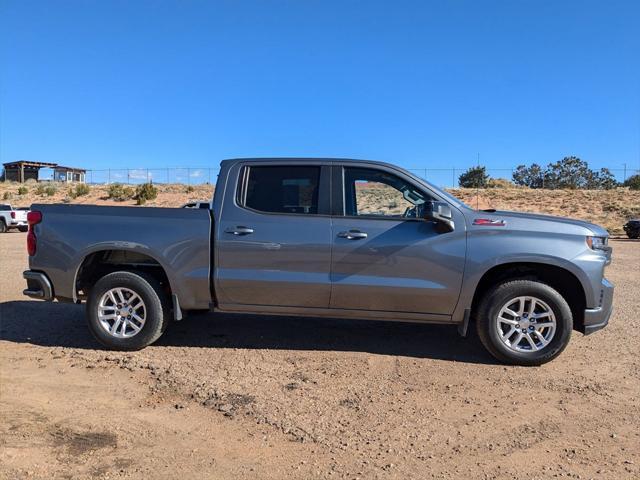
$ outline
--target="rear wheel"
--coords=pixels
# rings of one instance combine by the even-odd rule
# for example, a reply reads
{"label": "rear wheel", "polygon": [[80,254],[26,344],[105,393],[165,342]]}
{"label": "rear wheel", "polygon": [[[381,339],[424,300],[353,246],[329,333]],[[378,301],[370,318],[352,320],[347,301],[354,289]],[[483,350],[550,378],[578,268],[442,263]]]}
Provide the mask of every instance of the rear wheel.
{"label": "rear wheel", "polygon": [[571,310],[565,299],[555,289],[541,282],[526,280],[515,280],[500,284],[486,294],[477,311],[477,328],[480,339],[489,352],[498,359],[506,363],[529,366],[543,364],[552,360],[560,354],[568,344],[573,326],[573,322]]}
{"label": "rear wheel", "polygon": [[19,226],[18,229],[20,232],[24,232],[23,233],[28,231],[28,226]]}
{"label": "rear wheel", "polygon": [[91,290],[87,302],[87,319],[90,330],[96,339],[107,348],[115,350],[139,350],[155,342],[162,334],[169,323],[170,311],[167,296],[156,279],[141,272],[119,271],[107,275],[98,280]]}

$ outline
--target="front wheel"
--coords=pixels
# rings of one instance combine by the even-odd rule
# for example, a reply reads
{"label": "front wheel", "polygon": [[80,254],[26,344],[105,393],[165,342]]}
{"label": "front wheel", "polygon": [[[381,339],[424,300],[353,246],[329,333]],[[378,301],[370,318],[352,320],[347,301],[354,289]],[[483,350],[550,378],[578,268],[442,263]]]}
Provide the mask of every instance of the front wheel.
{"label": "front wheel", "polygon": [[505,363],[527,366],[541,365],[554,359],[562,352],[569,342],[573,326],[573,320],[571,310],[565,299],[555,289],[541,282],[526,280],[515,280],[503,283],[495,287],[486,294],[477,311],[476,317],[478,334],[483,344],[492,355]]}
{"label": "front wheel", "polygon": [[89,329],[97,340],[104,346],[113,350],[139,350],[155,342],[162,334],[169,323],[170,313],[167,296],[162,290],[160,283],[154,278],[141,272],[119,271],[101,277],[91,289],[88,297],[86,313]]}
{"label": "front wheel", "polygon": [[0,233],[4,233],[8,231],[5,221],[2,219],[0,219]]}

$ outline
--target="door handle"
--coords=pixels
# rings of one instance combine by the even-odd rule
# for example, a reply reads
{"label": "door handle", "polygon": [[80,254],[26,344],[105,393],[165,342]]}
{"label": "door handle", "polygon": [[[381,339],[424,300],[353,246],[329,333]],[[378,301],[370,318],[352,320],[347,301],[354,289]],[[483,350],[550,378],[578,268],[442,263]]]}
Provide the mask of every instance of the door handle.
{"label": "door handle", "polygon": [[254,230],[251,228],[243,226],[238,226],[234,227],[226,228],[225,233],[227,233],[232,234],[237,236],[246,235],[254,233]]}
{"label": "door handle", "polygon": [[348,231],[344,231],[337,234],[338,237],[347,239],[351,240],[355,240],[367,238],[367,233],[359,231],[360,230],[350,230]]}

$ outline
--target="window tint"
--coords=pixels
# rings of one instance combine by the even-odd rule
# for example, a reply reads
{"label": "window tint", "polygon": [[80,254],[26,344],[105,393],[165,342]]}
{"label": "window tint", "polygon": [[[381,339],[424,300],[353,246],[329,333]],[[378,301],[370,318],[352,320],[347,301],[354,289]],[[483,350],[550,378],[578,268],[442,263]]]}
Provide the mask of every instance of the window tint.
{"label": "window tint", "polygon": [[0,205],[0,210],[3,211],[10,211],[11,209],[12,208],[8,205]]}
{"label": "window tint", "polygon": [[252,166],[247,168],[245,188],[243,205],[252,209],[265,212],[276,213],[318,214],[318,205],[320,166]]}
{"label": "window tint", "polygon": [[430,199],[422,192],[412,185],[396,176],[381,170],[358,168],[345,168],[344,177],[345,190],[344,194],[345,202],[345,215],[350,216],[373,216],[407,218],[415,218],[421,216],[422,205]]}

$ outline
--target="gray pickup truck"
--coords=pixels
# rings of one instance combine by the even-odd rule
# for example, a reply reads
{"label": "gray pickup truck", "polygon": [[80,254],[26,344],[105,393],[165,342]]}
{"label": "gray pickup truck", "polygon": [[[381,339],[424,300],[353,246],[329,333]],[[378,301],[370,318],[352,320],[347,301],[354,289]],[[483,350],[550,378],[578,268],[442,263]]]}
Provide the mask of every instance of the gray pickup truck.
{"label": "gray pickup truck", "polygon": [[156,341],[171,321],[181,320],[188,311],[202,310],[255,314],[353,318],[456,325],[463,337],[472,322],[487,350],[502,362],[524,365],[538,365],[554,359],[567,345],[573,330],[588,334],[606,326],[612,311],[613,287],[603,276],[611,257],[607,231],[596,225],[570,219],[500,211],[478,211],[405,170],[389,164],[362,160],[277,158],[223,160],[211,209],[149,208],[34,204],[29,215],[28,249],[30,269],[23,274],[28,284],[24,294],[37,299],[79,302],[85,301],[89,328],[98,341],[110,349],[138,350]]}

